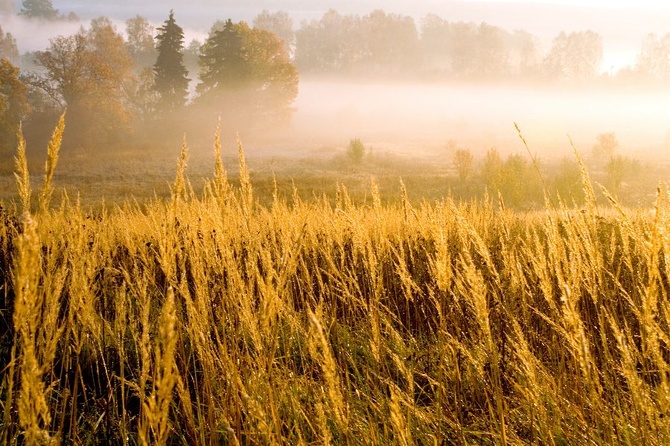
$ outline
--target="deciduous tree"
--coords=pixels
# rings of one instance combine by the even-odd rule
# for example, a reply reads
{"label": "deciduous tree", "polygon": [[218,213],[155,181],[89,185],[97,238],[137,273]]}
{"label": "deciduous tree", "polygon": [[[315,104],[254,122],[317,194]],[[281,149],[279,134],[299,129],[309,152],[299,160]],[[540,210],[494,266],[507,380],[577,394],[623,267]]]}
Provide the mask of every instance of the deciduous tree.
{"label": "deciduous tree", "polygon": [[115,139],[123,137],[124,130],[128,130],[132,117],[127,107],[126,86],[133,79],[132,61],[125,48],[123,39],[107,18],[92,20],[90,30],[81,30],[73,36],[59,36],[51,40],[46,51],[37,52],[37,61],[44,69],[44,74],[39,75],[34,82],[64,107],[68,108],[69,126],[64,140],[80,146],[86,146],[96,142],[110,142]]}
{"label": "deciduous tree", "polygon": [[19,124],[27,115],[30,109],[28,101],[28,88],[19,78],[19,69],[13,65],[6,59],[0,59],[0,152],[15,150],[16,137]]}
{"label": "deciduous tree", "polygon": [[253,28],[268,31],[274,34],[283,41],[286,51],[289,55],[293,55],[295,44],[295,33],[293,27],[293,20],[287,12],[281,11],[272,12],[264,9],[253,19]]}
{"label": "deciduous tree", "polygon": [[154,28],[145,17],[138,15],[126,21],[126,48],[128,53],[133,59],[138,72],[153,66],[156,61],[157,54],[154,39]]}
{"label": "deciduous tree", "polygon": [[20,15],[30,18],[53,20],[60,18],[58,12],[53,6],[51,0],[23,0]]}
{"label": "deciduous tree", "polygon": [[597,75],[603,58],[603,51],[602,36],[592,31],[566,33],[562,32],[554,39],[551,49],[544,61],[545,70],[548,77],[557,80],[580,81],[592,79]]}
{"label": "deciduous tree", "polygon": [[652,33],[646,37],[643,43],[635,65],[635,74],[645,79],[660,82],[665,82],[670,81],[670,33],[660,37]]}
{"label": "deciduous tree", "polygon": [[18,63],[19,58],[19,54],[17,45],[15,40],[11,33],[4,33],[0,25],[0,59],[4,58],[8,60],[14,64]]}
{"label": "deciduous tree", "polygon": [[453,159],[453,165],[457,172],[460,181],[463,182],[467,180],[471,176],[473,169],[474,157],[469,149],[458,149],[455,153]]}

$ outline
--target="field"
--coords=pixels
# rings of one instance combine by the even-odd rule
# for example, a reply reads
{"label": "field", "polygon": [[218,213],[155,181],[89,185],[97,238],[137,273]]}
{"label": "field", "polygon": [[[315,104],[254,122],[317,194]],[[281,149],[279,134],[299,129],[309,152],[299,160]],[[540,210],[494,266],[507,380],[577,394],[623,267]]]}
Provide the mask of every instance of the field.
{"label": "field", "polygon": [[44,179],[33,194],[24,155],[20,147],[16,164],[18,199],[3,208],[0,227],[0,266],[3,297],[0,354],[2,377],[1,444],[168,444],[173,445],[250,444],[422,444],[597,444],[670,444],[670,298],[670,207],[667,189],[660,187],[651,210],[628,210],[612,198],[607,206],[598,204],[587,171],[582,167],[583,206],[578,208],[548,200],[544,209],[525,213],[509,210],[494,197],[468,201],[445,198],[416,202],[400,181],[396,200],[384,200],[375,181],[369,179],[366,199],[354,199],[344,185],[338,185],[333,198],[296,191],[288,196],[270,184],[260,194],[251,178],[241,145],[235,181],[229,180],[217,149],[210,177],[194,190],[185,173],[188,152],[184,146],[167,196],[139,201],[127,200],[91,211],[73,197],[53,200],[59,136],[57,130],[49,150]]}

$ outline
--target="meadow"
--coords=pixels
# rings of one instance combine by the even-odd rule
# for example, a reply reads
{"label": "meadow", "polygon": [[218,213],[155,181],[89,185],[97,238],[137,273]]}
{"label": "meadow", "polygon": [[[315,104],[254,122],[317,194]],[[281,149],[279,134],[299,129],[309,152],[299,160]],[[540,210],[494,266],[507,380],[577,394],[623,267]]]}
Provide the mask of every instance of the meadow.
{"label": "meadow", "polygon": [[580,208],[547,196],[545,208],[531,212],[510,211],[496,196],[460,201],[447,197],[416,202],[400,180],[394,200],[383,198],[377,182],[369,179],[366,199],[353,199],[346,186],[338,183],[332,198],[316,194],[306,201],[297,189],[287,196],[272,184],[260,194],[252,181],[241,144],[235,178],[229,178],[217,138],[211,177],[195,190],[186,174],[188,147],[183,146],[168,195],[140,202],[129,199],[91,211],[71,196],[54,197],[62,121],[50,143],[43,181],[33,191],[24,148],[20,143],[15,166],[17,199],[5,204],[0,217],[0,288],[3,296],[0,321],[0,367],[2,371],[0,436],[2,444],[314,445],[617,444],[670,444],[670,300],[670,202],[667,187],[659,186],[653,209],[627,209],[610,196],[608,205],[599,204],[586,168],[580,164],[584,203]]}

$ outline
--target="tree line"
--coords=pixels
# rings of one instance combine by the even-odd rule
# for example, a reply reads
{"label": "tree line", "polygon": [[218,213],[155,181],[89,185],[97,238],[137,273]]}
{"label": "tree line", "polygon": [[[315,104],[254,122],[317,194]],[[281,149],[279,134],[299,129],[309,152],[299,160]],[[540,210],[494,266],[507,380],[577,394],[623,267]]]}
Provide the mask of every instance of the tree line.
{"label": "tree line", "polygon": [[89,26],[72,35],[52,37],[48,49],[31,54],[36,70],[22,73],[12,62],[17,58],[16,45],[12,36],[0,32],[0,50],[6,41],[9,51],[2,53],[0,101],[2,146],[11,151],[16,141],[16,126],[23,121],[23,131],[36,138],[47,138],[50,124],[66,109],[69,121],[64,141],[66,147],[83,148],[127,144],[131,134],[155,140],[157,132],[172,139],[202,123],[202,117],[206,116],[208,133],[213,129],[217,115],[232,129],[280,125],[290,118],[292,101],[297,97],[298,73],[285,48],[283,41],[271,32],[230,20],[216,22],[204,43],[185,48],[183,31],[172,10],[162,26],[154,29],[145,17],[137,16],[127,20],[125,33],[121,33],[107,17],[92,20]]}
{"label": "tree line", "polygon": [[[591,82],[599,79],[603,52],[602,36],[590,30],[556,35],[547,53],[540,52],[538,38],[524,31],[509,32],[491,24],[450,21],[435,15],[426,15],[417,23],[412,17],[376,10],[362,16],[329,10],[321,18],[302,22],[297,31],[288,13],[263,11],[251,23],[216,20],[204,42],[194,40],[187,44],[173,13],[156,29],[141,15],[127,20],[125,30],[118,30],[107,17],[95,19],[72,36],[54,36],[46,50],[20,56],[15,38],[0,28],[0,115],[0,147],[13,148],[15,128],[22,121],[27,135],[44,139],[58,116],[66,109],[69,116],[65,147],[82,147],[126,141],[129,134],[177,136],[186,130],[184,125],[212,127],[211,115],[219,116],[233,129],[282,125],[290,118],[298,89],[298,76],[330,76],[487,81],[500,79],[541,80],[548,82]],[[670,81],[670,33],[662,37],[651,35],[644,41],[636,64],[616,74],[617,79]],[[71,18],[55,10],[50,0],[24,0],[19,13],[29,19],[64,20]],[[159,124],[172,132],[154,131]]]}

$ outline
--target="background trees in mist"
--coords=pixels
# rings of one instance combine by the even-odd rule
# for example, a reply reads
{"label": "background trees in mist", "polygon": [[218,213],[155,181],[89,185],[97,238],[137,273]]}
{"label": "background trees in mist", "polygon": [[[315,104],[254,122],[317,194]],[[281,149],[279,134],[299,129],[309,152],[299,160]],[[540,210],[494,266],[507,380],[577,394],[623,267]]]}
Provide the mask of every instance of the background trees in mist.
{"label": "background trees in mist", "polygon": [[19,60],[19,53],[16,41],[10,32],[5,33],[0,25],[0,59],[5,59],[13,63],[13,64],[17,64]]}
{"label": "background trees in mist", "polygon": [[53,6],[51,0],[22,0],[22,7],[20,11],[20,15],[30,18],[44,19],[49,20],[55,20],[59,18],[58,11]]}
{"label": "background trees in mist", "polygon": [[89,30],[83,29],[74,35],[66,37],[60,36],[52,39],[48,50],[37,52],[37,63],[45,70],[33,78],[33,85],[42,89],[61,108],[67,107],[69,122],[64,138],[70,143],[81,147],[109,143],[122,139],[130,124],[132,117],[127,107],[125,84],[133,75],[132,71],[133,63],[126,50],[123,38],[107,18],[92,20]]}
{"label": "background trees in mist", "polygon": [[293,20],[286,11],[278,11],[272,12],[264,9],[253,19],[253,28],[271,32],[283,41],[286,51],[289,56],[292,56],[295,50],[295,34]]}
{"label": "background trees in mist", "polygon": [[283,122],[291,116],[291,105],[298,93],[298,72],[290,60],[282,40],[270,32],[259,29],[252,29],[245,22],[234,23],[228,19],[222,28],[215,26],[200,51],[200,82],[196,89],[195,105],[221,114],[226,118],[232,120],[259,120],[266,123],[273,122]]}
{"label": "background trees in mist", "polygon": [[136,15],[126,21],[126,40],[125,45],[128,53],[134,61],[135,65],[135,70],[139,72],[146,68],[153,67],[156,61],[157,55],[157,48],[154,40],[155,30],[146,17]]}
{"label": "background trees in mist", "polygon": [[647,81],[662,82],[666,82],[670,81],[670,32],[660,37],[655,34],[649,34],[644,41],[637,59],[634,74],[638,77]]}
{"label": "background trees in mist", "polygon": [[566,33],[562,31],[553,41],[552,46],[543,63],[545,73],[548,77],[558,80],[572,80],[583,81],[595,78],[602,62],[603,54],[602,36],[592,31]]}
{"label": "background trees in mist", "polygon": [[16,137],[19,123],[29,114],[30,106],[28,102],[28,88],[19,78],[19,68],[13,65],[6,59],[0,59],[0,154],[14,153],[16,144]]}

